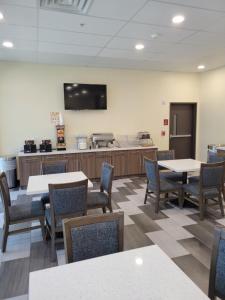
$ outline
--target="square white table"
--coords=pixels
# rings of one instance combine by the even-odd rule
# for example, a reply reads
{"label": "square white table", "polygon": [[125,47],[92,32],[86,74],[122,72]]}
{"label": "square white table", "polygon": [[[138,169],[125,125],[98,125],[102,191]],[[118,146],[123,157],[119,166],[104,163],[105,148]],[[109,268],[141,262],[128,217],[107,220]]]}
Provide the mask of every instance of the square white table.
{"label": "square white table", "polygon": [[158,246],[154,245],[95,258],[65,265],[42,270],[30,273],[29,282],[29,300],[80,300],[140,300],[210,300],[187,276]]}
{"label": "square white table", "polygon": [[166,168],[172,170],[170,171],[179,172],[187,173],[190,172],[198,171],[200,170],[201,162],[197,160],[191,159],[177,159],[173,160],[166,160],[158,161],[158,165],[159,165]]}
{"label": "square white table", "polygon": [[[78,172],[73,172],[54,174],[44,175],[30,176],[28,182],[27,191],[27,195],[31,195],[49,193],[48,184],[57,184],[73,182],[79,181],[87,179],[86,175],[82,172],[80,171]],[[88,181],[88,188],[92,188],[93,187],[93,183],[89,180]]]}

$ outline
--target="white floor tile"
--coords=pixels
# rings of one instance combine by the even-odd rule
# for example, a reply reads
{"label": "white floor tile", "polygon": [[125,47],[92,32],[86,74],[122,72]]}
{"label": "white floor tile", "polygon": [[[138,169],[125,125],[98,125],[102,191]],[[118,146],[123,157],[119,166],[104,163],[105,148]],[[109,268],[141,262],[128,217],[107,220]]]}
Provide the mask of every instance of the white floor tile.
{"label": "white floor tile", "polygon": [[28,295],[23,295],[15,297],[4,299],[7,300],[28,300]]}
{"label": "white floor tile", "polygon": [[217,219],[216,222],[224,226],[225,226],[225,218],[221,218],[223,219]]}
{"label": "white floor tile", "polygon": [[145,234],[164,251],[168,256],[172,258],[182,256],[187,255],[190,253],[173,238],[164,231],[156,231],[154,232],[150,232]]}
{"label": "white floor tile", "polygon": [[170,209],[166,209],[168,210],[163,210],[163,213],[173,220],[175,222],[180,226],[185,226],[197,224],[197,222],[196,222],[187,216],[183,214],[178,210]]}

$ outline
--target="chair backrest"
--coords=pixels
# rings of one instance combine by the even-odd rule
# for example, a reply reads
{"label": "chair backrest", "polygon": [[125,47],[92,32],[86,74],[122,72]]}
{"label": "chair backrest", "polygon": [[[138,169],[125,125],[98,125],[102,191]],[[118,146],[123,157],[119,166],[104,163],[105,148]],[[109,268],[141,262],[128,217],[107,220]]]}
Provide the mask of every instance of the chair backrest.
{"label": "chair backrest", "polygon": [[6,220],[9,220],[9,206],[11,206],[11,202],[9,189],[6,175],[3,171],[0,175],[0,193],[2,200],[4,212],[4,216]]}
{"label": "chair backrest", "polygon": [[224,184],[224,178],[225,166],[225,162],[221,162],[219,163],[215,163],[201,164],[200,177],[200,187],[205,189],[208,188],[215,188],[222,189]]}
{"label": "chair backrest", "polygon": [[60,160],[62,161],[54,161],[46,162],[42,162],[41,167],[41,174],[44,175],[50,174],[65,173],[67,172],[67,168],[68,162],[64,160]]}
{"label": "chair backrest", "polygon": [[110,195],[111,195],[112,185],[114,169],[114,166],[113,166],[106,162],[105,161],[102,165],[101,178],[100,185],[100,189],[102,192],[105,191]]}
{"label": "chair backrest", "polygon": [[[88,179],[77,182],[68,183],[62,184],[49,184],[49,193],[50,203],[51,215],[51,219],[55,221],[57,217],[66,217],[78,215],[79,216],[86,215],[87,211],[87,199]],[[52,223],[54,226],[53,222]]]}
{"label": "chair backrest", "polygon": [[215,230],[213,247],[211,259],[211,263],[209,281],[209,288],[208,292],[209,298],[213,300],[216,296],[222,299],[225,299],[225,233],[224,229],[217,227]]}
{"label": "chair backrest", "polygon": [[210,163],[224,162],[225,161],[225,157],[223,156],[218,155],[218,153],[214,151],[210,150],[208,150],[207,157],[207,162]]}
{"label": "chair backrest", "polygon": [[157,161],[164,160],[174,160],[175,158],[175,154],[174,150],[161,150],[156,152]]}
{"label": "chair backrest", "polygon": [[123,251],[124,218],[124,213],[120,211],[119,213],[115,213],[100,215],[93,215],[77,218],[63,220],[64,243],[65,245],[66,259],[67,263],[88,259],[118,252]]}
{"label": "chair backrest", "polygon": [[147,179],[149,187],[154,191],[159,191],[160,189],[160,183],[159,170],[157,161],[151,160],[147,158],[144,157],[144,162]]}

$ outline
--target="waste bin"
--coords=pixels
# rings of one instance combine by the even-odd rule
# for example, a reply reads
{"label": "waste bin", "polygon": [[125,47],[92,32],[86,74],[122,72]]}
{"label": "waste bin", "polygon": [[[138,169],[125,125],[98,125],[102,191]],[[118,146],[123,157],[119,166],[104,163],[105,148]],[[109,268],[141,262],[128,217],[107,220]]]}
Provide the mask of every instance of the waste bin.
{"label": "waste bin", "polygon": [[0,172],[5,172],[6,174],[9,188],[17,187],[16,186],[16,157],[14,156],[0,156]]}

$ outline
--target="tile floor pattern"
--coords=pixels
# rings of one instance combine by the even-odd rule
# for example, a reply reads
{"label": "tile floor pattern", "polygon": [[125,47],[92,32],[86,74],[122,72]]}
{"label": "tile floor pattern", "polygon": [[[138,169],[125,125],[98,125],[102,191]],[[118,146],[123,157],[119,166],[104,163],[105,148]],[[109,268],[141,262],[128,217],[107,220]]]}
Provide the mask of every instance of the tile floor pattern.
{"label": "tile floor pattern", "polygon": [[[125,215],[125,227],[124,246],[125,250],[156,244],[193,280],[203,291],[207,293],[210,259],[213,237],[213,233],[215,225],[220,225],[225,226],[225,219],[222,220],[218,210],[209,210],[207,217],[204,221],[200,221],[197,209],[186,204],[185,208],[181,210],[173,203],[162,204],[160,214],[154,214],[154,204],[152,200],[145,205],[143,202],[146,184],[144,178],[135,178],[116,179],[113,183],[113,193],[112,195],[114,211],[124,211]],[[13,299],[22,300],[27,299],[28,288],[29,272],[63,264],[65,263],[63,244],[57,251],[57,263],[52,263],[50,259],[50,247],[49,242],[43,242],[40,230],[33,230],[33,231],[10,236],[8,240],[7,250],[5,254],[0,254],[0,299]],[[11,192],[12,200],[21,201],[25,198],[28,202],[32,199],[25,195],[26,190],[16,190]],[[3,217],[2,208],[0,208],[0,235],[2,235]],[[93,210],[88,213],[103,213],[100,211]],[[93,190],[98,188],[98,183],[95,182]],[[33,202],[40,197],[33,197]]]}

